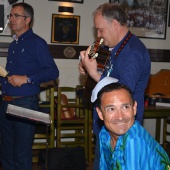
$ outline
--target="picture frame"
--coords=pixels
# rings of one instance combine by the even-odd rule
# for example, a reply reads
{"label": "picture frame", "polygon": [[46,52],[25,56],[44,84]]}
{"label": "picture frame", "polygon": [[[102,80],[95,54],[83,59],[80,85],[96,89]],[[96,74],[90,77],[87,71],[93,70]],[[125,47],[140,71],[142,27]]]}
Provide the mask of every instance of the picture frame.
{"label": "picture frame", "polygon": [[[0,36],[11,36],[12,33],[11,30],[8,25],[9,23],[9,19],[7,19],[7,15],[10,14],[11,7],[14,3],[11,2],[13,1],[4,0],[0,0]],[[24,2],[24,0],[14,0],[13,2],[17,3],[22,2]],[[13,4],[8,3],[10,2]]]}
{"label": "picture frame", "polygon": [[80,24],[80,16],[74,15],[68,15],[56,14],[52,14],[52,24],[51,39],[51,43],[55,43],[70,44],[79,44],[79,40]]}
{"label": "picture frame", "polygon": [[168,22],[168,27],[170,27],[170,1],[169,3],[169,9]]}
{"label": "picture frame", "polygon": [[55,1],[64,2],[77,3],[83,3],[84,0],[47,0],[50,1]]}
{"label": "picture frame", "polygon": [[168,4],[168,0],[138,0],[134,1],[128,0],[109,0],[110,3],[118,3],[126,12],[128,17],[127,24],[128,27],[131,32],[140,38],[162,39],[166,39],[167,18]]}

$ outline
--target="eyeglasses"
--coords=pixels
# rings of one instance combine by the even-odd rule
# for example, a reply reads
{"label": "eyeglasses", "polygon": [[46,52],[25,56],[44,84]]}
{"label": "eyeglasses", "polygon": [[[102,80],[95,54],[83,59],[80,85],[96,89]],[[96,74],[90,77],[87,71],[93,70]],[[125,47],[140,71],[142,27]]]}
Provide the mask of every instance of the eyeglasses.
{"label": "eyeglasses", "polygon": [[17,18],[22,17],[27,18],[29,16],[20,15],[15,13],[15,14],[12,15],[12,14],[7,15],[7,17],[9,20],[12,16],[14,19],[19,19]]}

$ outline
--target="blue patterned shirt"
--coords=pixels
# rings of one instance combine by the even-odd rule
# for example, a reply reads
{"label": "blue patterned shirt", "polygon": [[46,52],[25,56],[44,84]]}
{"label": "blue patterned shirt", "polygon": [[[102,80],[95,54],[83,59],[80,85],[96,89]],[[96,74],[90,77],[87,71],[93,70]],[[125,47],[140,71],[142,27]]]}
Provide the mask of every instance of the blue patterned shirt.
{"label": "blue patterned shirt", "polygon": [[100,143],[100,151],[101,155],[100,160],[100,169],[103,170],[162,170],[166,169],[165,170],[170,168],[170,163],[169,158],[167,154],[158,142],[140,125],[138,121],[135,121],[134,125],[129,129],[125,135],[119,137],[115,147],[113,151],[110,144],[110,142],[111,138],[109,133],[105,126],[101,129],[99,137]]}

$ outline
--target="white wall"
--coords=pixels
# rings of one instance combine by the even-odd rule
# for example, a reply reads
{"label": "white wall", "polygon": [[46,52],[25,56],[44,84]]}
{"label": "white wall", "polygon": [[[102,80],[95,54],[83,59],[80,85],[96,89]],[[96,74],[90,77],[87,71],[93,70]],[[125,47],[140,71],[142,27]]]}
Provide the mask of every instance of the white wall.
{"label": "white wall", "polygon": [[[33,27],[34,32],[44,38],[47,42],[49,45],[51,42],[51,26],[52,14],[57,14],[58,12],[58,6],[60,5],[64,5],[73,6],[74,8],[74,15],[80,15],[80,30],[79,45],[91,45],[95,38],[94,35],[92,16],[92,11],[96,8],[101,4],[105,2],[108,2],[108,0],[84,0],[84,4],[74,3],[60,2],[44,0],[25,0],[24,2],[31,4],[34,8],[35,12],[35,21]],[[62,59],[55,59],[56,63],[58,66],[60,70],[60,84],[61,86],[66,85],[75,86],[75,85],[80,83],[78,70],[77,68],[78,60]],[[170,43],[170,27],[168,28],[167,26],[167,31],[166,40],[154,39],[149,39],[141,38],[142,42],[146,45],[147,48],[152,49],[170,49],[169,45]],[[152,62],[152,68],[151,73],[155,73],[161,69],[164,68],[170,68],[170,63],[157,63]],[[10,37],[0,36],[0,42],[11,42],[12,40]],[[0,61],[1,65],[5,65],[5,61],[6,62],[5,58],[0,58]]]}
{"label": "white wall", "polygon": [[[108,2],[108,0],[84,0],[84,4],[74,3],[59,2],[44,0],[25,0],[24,2],[28,3],[33,6],[33,7],[35,11],[35,21],[33,27],[34,32],[43,37],[50,45],[51,41],[51,26],[52,14],[57,14],[58,12],[58,6],[60,5],[64,5],[73,6],[74,8],[74,15],[80,15],[80,32],[79,45],[90,45],[94,40],[95,39],[93,30],[92,13],[94,9],[95,9],[101,4],[105,2]],[[79,78],[80,80],[80,75],[79,75],[77,66],[78,64],[78,60],[62,59],[55,59],[55,61],[59,68],[60,72],[59,85],[62,86],[66,85],[67,86],[74,86],[80,83]],[[168,28],[167,26],[167,29],[166,40],[154,39],[141,39],[144,44],[145,44],[147,48],[152,49],[170,49],[170,27]],[[170,69],[170,63],[154,63],[153,61],[151,71],[152,75],[161,69],[166,69],[164,68]],[[11,38],[3,36],[0,36],[0,42],[11,42],[12,40]],[[5,65],[6,61],[6,59],[1,57],[0,59],[0,63],[1,65]],[[154,136],[154,133],[151,128],[151,132]],[[145,122],[146,126],[149,124]],[[149,126],[152,127],[152,125]]]}

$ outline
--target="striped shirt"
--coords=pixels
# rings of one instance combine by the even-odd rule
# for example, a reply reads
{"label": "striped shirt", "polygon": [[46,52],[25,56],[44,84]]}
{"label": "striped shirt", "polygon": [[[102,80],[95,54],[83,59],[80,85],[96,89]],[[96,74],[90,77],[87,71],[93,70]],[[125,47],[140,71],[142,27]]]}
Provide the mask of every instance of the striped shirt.
{"label": "striped shirt", "polygon": [[167,154],[160,144],[140,125],[138,121],[135,121],[134,125],[127,131],[127,133],[122,136],[119,136],[115,147],[113,151],[110,144],[110,142],[111,138],[108,131],[104,125],[102,129],[101,129],[99,138],[100,142],[100,155],[101,153],[100,162],[100,170],[162,170],[166,169],[168,170],[170,166],[170,162],[169,158]]}

